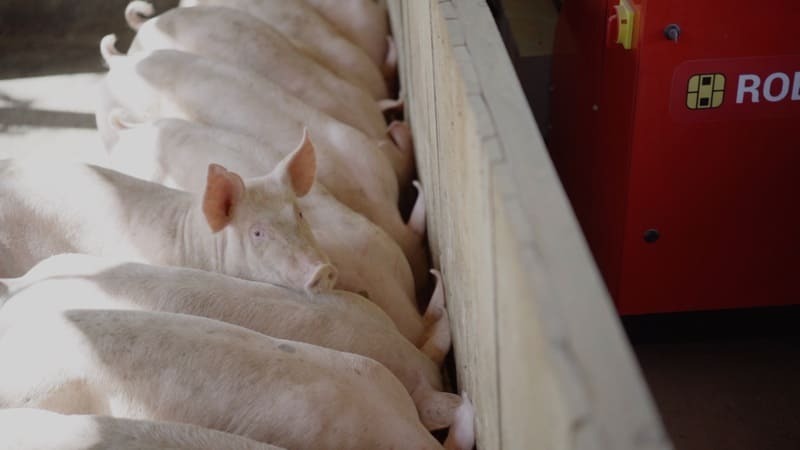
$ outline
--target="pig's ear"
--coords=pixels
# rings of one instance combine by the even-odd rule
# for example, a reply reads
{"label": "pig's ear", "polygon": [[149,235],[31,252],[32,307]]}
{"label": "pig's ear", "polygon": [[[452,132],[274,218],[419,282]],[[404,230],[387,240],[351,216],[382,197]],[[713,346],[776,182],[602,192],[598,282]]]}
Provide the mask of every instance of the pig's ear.
{"label": "pig's ear", "polygon": [[310,190],[314,182],[316,174],[316,163],[315,148],[308,134],[307,129],[304,129],[302,141],[296,149],[279,163],[275,169],[278,179],[294,192],[296,196],[301,197],[305,196]]}
{"label": "pig's ear", "polygon": [[210,164],[208,168],[207,183],[203,201],[203,212],[212,231],[217,232],[221,230],[231,222],[236,207],[244,194],[245,188],[242,178],[238,174],[229,171],[220,165],[214,164]]}

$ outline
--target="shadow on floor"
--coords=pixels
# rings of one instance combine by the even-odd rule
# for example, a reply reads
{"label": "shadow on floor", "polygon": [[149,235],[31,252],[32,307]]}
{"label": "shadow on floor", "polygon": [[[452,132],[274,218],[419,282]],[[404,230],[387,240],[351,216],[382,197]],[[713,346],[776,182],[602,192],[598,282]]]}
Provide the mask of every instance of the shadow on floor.
{"label": "shadow on floor", "polygon": [[676,448],[680,450],[794,450],[800,447],[800,372],[800,307],[673,314],[656,316],[628,317],[623,320],[646,379]]}

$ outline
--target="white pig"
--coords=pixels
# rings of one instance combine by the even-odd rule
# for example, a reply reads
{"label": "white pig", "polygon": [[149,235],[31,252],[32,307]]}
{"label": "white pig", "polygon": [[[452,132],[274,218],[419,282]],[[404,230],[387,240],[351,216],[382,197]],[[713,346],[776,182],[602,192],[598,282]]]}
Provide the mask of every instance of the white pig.
{"label": "white pig", "polygon": [[[415,299],[415,278],[401,249],[378,227],[337,200],[317,182],[308,194],[297,201],[320,247],[338,270],[337,287],[364,295],[382,308],[410,341],[420,345],[424,327]],[[111,153],[111,167],[131,175],[183,190],[192,191],[202,188],[203,179],[196,174],[210,163],[218,163],[246,177],[251,174],[268,172],[280,161],[280,152],[272,146],[262,144],[244,136],[178,119],[162,119],[150,124],[142,125],[120,131],[120,139]],[[417,262],[416,277],[424,277],[417,286],[423,286],[428,276],[425,261]],[[313,145],[307,138],[299,145]]]}
{"label": "white pig", "polygon": [[381,66],[385,64],[389,50],[387,39],[389,33],[387,5],[385,0],[304,0],[337,28],[345,37],[366,51],[375,64]]}
{"label": "white pig", "polygon": [[217,165],[209,166],[204,193],[198,195],[168,188],[107,169],[85,164],[32,159],[0,160],[0,277],[21,276],[38,261],[57,253],[75,252],[137,260],[156,264],[184,266],[220,272],[247,279],[272,282],[293,288],[315,292],[333,288],[337,272],[316,242],[297,205],[296,198],[308,192],[314,180],[314,155],[305,148],[289,156],[266,176],[244,180],[237,174]]}
{"label": "white pig", "polygon": [[113,129],[109,115],[113,103],[123,105],[136,122],[168,117],[181,118],[251,136],[280,149],[293,148],[307,125],[318,150],[318,178],[338,199],[382,228],[400,244],[408,257],[419,251],[421,240],[419,229],[406,226],[397,208],[398,184],[387,156],[397,152],[391,151],[383,152],[376,148],[376,141],[301,101],[265,78],[203,57],[173,50],[158,50],[151,53],[131,56],[107,55],[111,68],[105,81],[109,100],[98,111],[98,127]]}
{"label": "white pig", "polygon": [[150,3],[137,0],[127,5],[126,14],[129,25],[138,31],[128,51],[128,55],[160,49],[171,49],[184,51],[223,61],[234,66],[258,72],[310,105],[318,108],[340,121],[359,129],[371,137],[387,139],[387,126],[380,107],[368,92],[342,79],[301,51],[280,33],[262,21],[240,10],[222,7],[207,7],[175,8],[142,23],[141,15],[151,11]]}
{"label": "white pig", "polygon": [[104,416],[88,415],[62,415],[45,410],[28,408],[0,409],[0,448],[10,450],[121,450],[161,449],[166,450],[280,450],[280,448],[235,435],[188,424],[125,419]]}
{"label": "white pig", "polygon": [[[140,121],[166,117],[179,117],[225,128],[280,144],[288,135],[297,136],[303,127],[308,127],[320,147],[321,178],[336,192],[330,184],[334,181],[340,184],[347,184],[347,177],[326,181],[325,177],[330,165],[336,162],[363,170],[361,177],[371,175],[373,185],[367,194],[383,200],[398,201],[398,178],[405,185],[409,182],[413,169],[413,156],[407,159],[389,139],[375,139],[304,102],[273,82],[257,73],[194,54],[173,50],[157,50],[128,56],[119,54],[113,47],[115,35],[107,35],[101,42],[101,52],[110,68],[105,78],[97,120],[100,132],[106,134],[110,132],[100,127],[105,124],[108,111],[115,105],[124,106]],[[114,137],[111,131],[105,142],[113,142]]]}
{"label": "white pig", "polygon": [[[420,422],[413,401],[400,382],[382,365],[369,358],[298,342],[278,339],[222,322],[189,315],[135,311],[75,310],[15,315],[0,309],[0,321],[8,326],[0,339],[0,359],[4,364],[0,376],[0,408],[36,407],[62,413],[101,414],[124,418],[187,423],[231,433],[293,449],[396,448],[433,449],[442,448]],[[472,420],[461,420],[451,426],[451,436],[461,436],[459,429],[472,426]]]}
{"label": "white pig", "polygon": [[270,0],[182,0],[179,6],[223,6],[242,10],[262,20],[282,33],[304,51],[345,79],[361,86],[371,93],[376,100],[384,99],[389,96],[381,69],[373,62],[365,51],[347,39],[331,24],[303,1]]}
{"label": "white pig", "polygon": [[[424,425],[430,429],[446,428],[451,422],[453,409],[460,404],[460,396],[441,392],[442,383],[437,364],[401,335],[386,314],[362,297],[343,291],[334,291],[309,297],[274,285],[252,282],[205,271],[184,268],[156,266],[77,254],[63,254],[46,259],[35,266],[24,277],[0,280],[0,306],[9,315],[71,309],[122,309],[190,314],[231,323],[277,338],[298,341],[369,357],[385,365],[413,396]],[[450,341],[436,343],[435,338],[423,345],[435,356],[447,353]]]}

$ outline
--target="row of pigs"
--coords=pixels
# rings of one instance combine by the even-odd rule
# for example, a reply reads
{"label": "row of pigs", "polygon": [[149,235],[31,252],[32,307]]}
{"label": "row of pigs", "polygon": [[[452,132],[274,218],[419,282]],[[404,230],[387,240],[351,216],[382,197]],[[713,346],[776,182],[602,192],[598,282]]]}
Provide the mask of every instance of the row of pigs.
{"label": "row of pigs", "polygon": [[451,343],[448,315],[439,278],[427,306],[417,301],[429,287],[422,188],[406,221],[398,206],[402,196],[414,193],[412,138],[406,122],[385,119],[402,114],[402,102],[391,98],[396,80],[397,52],[390,37],[385,2],[370,0],[194,0],[155,17],[152,4],[133,0],[124,11],[129,25],[138,32],[126,55],[117,51],[113,34],[102,39],[99,49],[109,68],[102,84],[96,124],[108,151],[107,166],[27,158],[0,161],[0,423],[0,447],[19,449],[158,448],[423,449],[443,448],[429,431],[449,428],[444,448],[471,449],[474,443],[472,406],[467,396],[443,392],[441,365]]}

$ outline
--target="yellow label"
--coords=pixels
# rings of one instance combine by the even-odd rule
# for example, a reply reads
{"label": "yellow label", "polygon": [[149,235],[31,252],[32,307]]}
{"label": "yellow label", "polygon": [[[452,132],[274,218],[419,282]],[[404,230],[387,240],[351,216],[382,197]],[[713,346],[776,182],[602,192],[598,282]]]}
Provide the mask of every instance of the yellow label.
{"label": "yellow label", "polygon": [[724,74],[700,74],[690,77],[688,84],[686,105],[690,110],[717,108],[721,106],[724,100],[725,84],[726,80]]}

